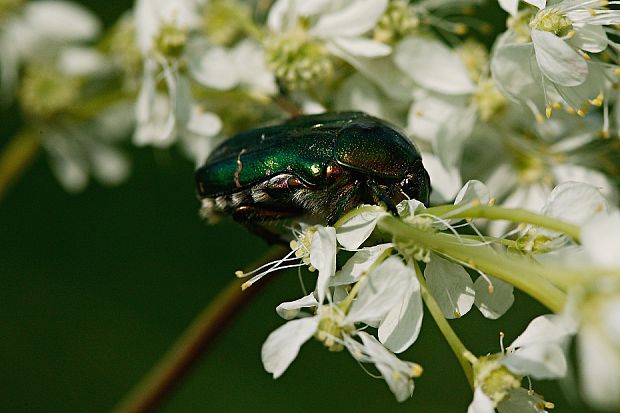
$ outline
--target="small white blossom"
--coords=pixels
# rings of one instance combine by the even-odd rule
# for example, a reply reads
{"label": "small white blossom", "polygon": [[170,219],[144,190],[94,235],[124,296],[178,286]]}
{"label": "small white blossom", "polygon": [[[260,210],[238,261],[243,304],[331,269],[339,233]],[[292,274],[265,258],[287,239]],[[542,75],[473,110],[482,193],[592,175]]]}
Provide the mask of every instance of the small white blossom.
{"label": "small white blossom", "polygon": [[[420,329],[422,317],[422,307],[419,285],[412,270],[396,257],[389,257],[358,282],[364,282],[349,311],[345,314],[347,295],[342,296],[341,300],[336,300],[336,295],[323,305],[315,298],[315,294],[310,294],[298,300],[280,304],[277,309],[278,313],[288,320],[300,314],[299,310],[306,308],[316,308],[316,315],[289,321],[270,334],[263,346],[262,357],[265,369],[276,378],[282,374],[298,354],[301,345],[314,336],[321,341],[332,351],[339,351],[346,347],[355,359],[363,363],[373,363],[381,373],[398,400],[402,401],[411,396],[413,389],[413,379],[421,374],[421,369],[417,364],[400,361],[389,349],[398,352],[403,351],[414,342]],[[378,327],[379,340],[360,330],[355,325],[361,323]]]}
{"label": "small white blossom", "polygon": [[[605,9],[606,1],[584,1],[564,0],[551,5],[537,4],[540,9],[525,26],[525,21],[515,20],[515,27],[499,37],[496,43],[491,66],[494,77],[503,93],[515,100],[526,103],[541,122],[543,118],[539,109],[542,105],[546,114],[549,118],[553,111],[563,106],[571,112],[584,116],[590,107],[600,107],[608,104],[606,98],[611,72],[619,66],[592,59],[588,54],[603,52],[610,43],[603,26],[620,23],[620,11]],[[527,36],[522,35],[529,32]]]}
{"label": "small white blossom", "polygon": [[[134,143],[141,145],[151,144],[156,146],[165,147],[177,141],[180,135],[183,139],[186,150],[197,150],[194,156],[198,162],[203,161],[207,151],[212,145],[201,145],[195,142],[196,134],[204,139],[216,135],[221,127],[221,122],[216,115],[202,110],[194,101],[191,91],[191,74],[183,67],[195,57],[187,54],[196,50],[188,46],[192,32],[200,23],[200,9],[203,4],[202,0],[185,0],[181,1],[163,0],[138,0],[134,15],[137,41],[143,55],[144,63],[143,79],[137,100],[136,109],[137,126],[134,135]],[[165,87],[163,92],[158,89],[158,82],[163,79]]]}
{"label": "small white blossom", "polygon": [[72,45],[76,46],[92,40],[99,34],[101,27],[99,20],[89,11],[83,7],[73,2],[57,0],[27,2],[23,7],[0,23],[0,99],[7,101],[11,99],[17,85],[19,69],[24,63],[54,61],[60,50]]}
{"label": "small white blossom", "polygon": [[[268,66],[274,71],[275,75],[293,89],[305,88],[330,76],[333,71],[333,64],[330,56],[334,55],[348,61],[350,57],[375,57],[388,55],[392,50],[389,46],[363,36],[375,26],[388,4],[387,0],[349,0],[341,2],[327,2],[320,0],[305,1],[297,0],[277,0],[270,10],[267,23],[273,35],[267,40],[267,56]],[[358,62],[349,62],[354,66]]]}
{"label": "small white blossom", "polygon": [[496,409],[501,413],[523,412],[540,413],[546,412],[545,408],[553,406],[531,390],[527,390],[521,387],[521,382],[524,376],[531,376],[535,378],[544,379],[564,377],[567,371],[567,363],[565,353],[568,340],[575,332],[575,324],[564,315],[548,315],[535,318],[521,335],[508,347],[506,352],[476,358],[472,355],[467,355],[473,365],[475,390],[473,400],[468,409],[468,413],[491,413]]}

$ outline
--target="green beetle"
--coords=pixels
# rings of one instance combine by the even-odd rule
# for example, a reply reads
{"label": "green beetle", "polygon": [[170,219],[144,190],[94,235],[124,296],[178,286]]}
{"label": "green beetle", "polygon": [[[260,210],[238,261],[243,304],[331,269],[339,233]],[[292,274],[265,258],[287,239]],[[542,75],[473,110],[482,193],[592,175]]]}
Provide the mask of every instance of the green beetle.
{"label": "green beetle", "polygon": [[395,204],[404,199],[413,198],[427,204],[431,188],[429,176],[423,166],[419,152],[406,136],[384,121],[361,112],[340,112],[296,117],[278,125],[258,128],[241,133],[226,141],[214,150],[203,166],[196,171],[196,183],[202,203],[202,214],[208,218],[231,213],[233,218],[255,229],[263,223],[288,218],[302,218],[309,222],[331,225],[344,213],[363,203],[384,204],[392,213],[397,214]]}

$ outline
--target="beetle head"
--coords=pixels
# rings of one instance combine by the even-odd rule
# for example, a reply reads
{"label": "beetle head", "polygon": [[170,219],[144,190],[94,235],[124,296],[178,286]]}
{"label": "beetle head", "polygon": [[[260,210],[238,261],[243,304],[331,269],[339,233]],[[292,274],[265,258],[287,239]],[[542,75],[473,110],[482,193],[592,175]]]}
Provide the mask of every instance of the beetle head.
{"label": "beetle head", "polygon": [[405,195],[411,199],[415,199],[421,202],[427,206],[429,205],[429,200],[431,189],[430,179],[429,175],[423,166],[421,161],[416,162],[414,167],[400,183],[401,190]]}

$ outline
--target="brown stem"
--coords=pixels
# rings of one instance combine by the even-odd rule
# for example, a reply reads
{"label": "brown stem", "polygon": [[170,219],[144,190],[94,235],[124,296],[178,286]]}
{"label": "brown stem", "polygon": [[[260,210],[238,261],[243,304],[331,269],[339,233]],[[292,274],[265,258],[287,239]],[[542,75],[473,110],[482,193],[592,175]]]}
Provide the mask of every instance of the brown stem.
{"label": "brown stem", "polygon": [[[114,409],[112,413],[144,413],[152,411],[158,407],[187,374],[227,325],[229,325],[257,293],[267,280],[263,281],[244,291],[241,290],[241,280],[234,280],[209,303],[181,335],[168,351],[142,380],[136,385]],[[286,248],[282,246],[274,246],[260,259],[247,267],[253,269],[265,263],[283,257]]]}
{"label": "brown stem", "polygon": [[22,132],[15,136],[6,146],[0,157],[0,201],[5,196],[9,188],[32,162],[40,147],[40,140],[34,134]]}
{"label": "brown stem", "polygon": [[303,115],[303,111],[301,107],[295,102],[282,95],[279,95],[272,98],[274,103],[283,111],[292,117],[297,117]]}

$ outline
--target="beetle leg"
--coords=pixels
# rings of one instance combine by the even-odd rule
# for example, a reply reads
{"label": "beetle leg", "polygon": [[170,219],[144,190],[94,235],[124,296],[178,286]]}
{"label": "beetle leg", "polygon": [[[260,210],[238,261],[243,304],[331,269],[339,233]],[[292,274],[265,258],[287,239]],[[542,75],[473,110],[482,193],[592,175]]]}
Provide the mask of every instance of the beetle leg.
{"label": "beetle leg", "polygon": [[381,202],[385,204],[388,210],[398,217],[398,214],[396,206],[389,196],[379,186],[373,179],[369,179],[366,181],[366,185],[370,191],[372,197],[377,203]]}
{"label": "beetle leg", "polygon": [[287,218],[292,218],[300,215],[298,211],[291,211],[263,208],[252,205],[241,205],[233,210],[232,215],[234,220],[244,225],[247,229],[265,240],[270,244],[281,243],[285,244],[287,243],[276,230],[269,227],[266,222]]}

